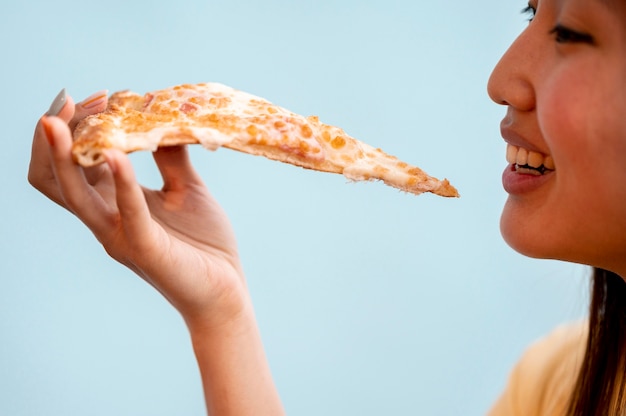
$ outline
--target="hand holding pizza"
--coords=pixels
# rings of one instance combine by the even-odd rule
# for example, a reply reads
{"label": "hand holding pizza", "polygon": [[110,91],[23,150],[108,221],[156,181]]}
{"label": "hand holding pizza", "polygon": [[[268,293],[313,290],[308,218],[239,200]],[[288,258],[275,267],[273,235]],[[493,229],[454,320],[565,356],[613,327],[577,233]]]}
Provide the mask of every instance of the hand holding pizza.
{"label": "hand holding pizza", "polygon": [[[72,141],[70,127],[90,112],[101,110],[107,105],[104,97],[99,105],[85,109],[81,103],[75,106],[70,101],[65,105],[58,117],[44,116],[37,127],[29,177],[34,186],[53,200],[72,212],[88,226],[111,256],[134,271],[160,291],[187,319],[193,319],[199,314],[208,313],[214,298],[223,299],[226,291],[231,292],[227,298],[243,291],[243,277],[237,255],[235,240],[226,216],[210,195],[191,165],[184,147],[163,148],[155,153],[155,160],[163,176],[164,186],[158,191],[142,188],[136,181],[129,160],[122,152],[111,150],[106,155],[108,164],[92,169],[83,169],[72,161],[70,150]],[[232,307],[241,307],[239,298]],[[215,310],[208,314],[215,318]]]}
{"label": "hand holding pizza", "polygon": [[[209,193],[190,163],[185,146],[162,148],[153,155],[165,183],[159,191],[143,188],[137,183],[129,160],[123,152],[111,149],[105,152],[106,164],[84,169],[73,162],[71,152],[72,140],[71,129],[85,116],[104,110],[106,106],[106,92],[92,97],[75,106],[70,96],[57,99],[46,116],[42,117],[35,132],[29,176],[30,183],[55,202],[72,212],[87,225],[111,256],[131,269],[162,293],[180,312],[188,325],[203,378],[207,402],[210,411],[220,411],[226,414],[264,414],[258,411],[267,405],[268,414],[280,413],[280,403],[275,392],[261,343],[238,257],[234,235],[225,214]],[[247,388],[241,388],[243,376]]]}

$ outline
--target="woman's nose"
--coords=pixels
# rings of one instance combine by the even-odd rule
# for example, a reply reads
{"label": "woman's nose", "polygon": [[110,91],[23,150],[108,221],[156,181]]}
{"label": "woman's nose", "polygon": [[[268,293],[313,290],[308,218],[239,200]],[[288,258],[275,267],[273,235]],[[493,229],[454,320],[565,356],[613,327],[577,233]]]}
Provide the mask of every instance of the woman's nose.
{"label": "woman's nose", "polygon": [[493,70],[488,82],[488,93],[491,99],[498,104],[510,106],[522,111],[529,111],[535,108],[535,94],[533,81],[536,74],[536,61],[539,57],[537,51],[533,50],[532,41],[532,32],[527,28],[513,43],[505,53]]}

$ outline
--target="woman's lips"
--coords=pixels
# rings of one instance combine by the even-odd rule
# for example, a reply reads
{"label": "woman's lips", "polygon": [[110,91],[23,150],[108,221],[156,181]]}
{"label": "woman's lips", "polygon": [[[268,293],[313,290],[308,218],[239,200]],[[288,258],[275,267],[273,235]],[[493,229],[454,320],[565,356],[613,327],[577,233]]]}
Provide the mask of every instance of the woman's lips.
{"label": "woman's lips", "polygon": [[506,192],[513,195],[518,195],[533,191],[541,186],[552,177],[555,169],[554,161],[551,156],[525,149],[521,147],[508,144],[506,159],[509,164],[502,175],[503,186]]}
{"label": "woman's lips", "polygon": [[534,191],[543,185],[552,178],[554,171],[552,170],[546,170],[542,173],[535,169],[531,169],[517,166],[512,164],[507,166],[503,173],[502,178],[503,186],[506,192],[512,195],[519,195]]}

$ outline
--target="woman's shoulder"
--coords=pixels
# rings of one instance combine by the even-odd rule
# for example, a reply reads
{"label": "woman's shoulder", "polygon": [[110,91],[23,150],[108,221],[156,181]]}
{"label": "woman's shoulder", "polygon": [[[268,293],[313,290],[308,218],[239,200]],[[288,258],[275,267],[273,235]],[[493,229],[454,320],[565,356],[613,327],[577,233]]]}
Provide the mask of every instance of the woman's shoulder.
{"label": "woman's shoulder", "polygon": [[489,416],[538,415],[547,415],[554,416],[564,414],[584,355],[587,335],[587,322],[577,322],[557,327],[549,334],[531,345],[525,352],[514,368],[510,375],[507,387],[490,412]]}

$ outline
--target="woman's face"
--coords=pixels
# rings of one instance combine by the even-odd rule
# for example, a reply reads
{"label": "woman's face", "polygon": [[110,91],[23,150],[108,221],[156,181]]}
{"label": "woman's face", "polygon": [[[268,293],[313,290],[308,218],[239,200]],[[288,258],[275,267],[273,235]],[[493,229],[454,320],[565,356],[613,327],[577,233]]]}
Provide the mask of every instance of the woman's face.
{"label": "woman's face", "polygon": [[626,0],[531,0],[528,11],[532,19],[527,27],[502,58],[490,78],[488,89],[491,99],[508,107],[501,125],[502,135],[507,144],[507,160],[509,164],[503,175],[503,185],[509,195],[501,219],[501,230],[506,241],[516,250],[532,257],[560,259],[588,264],[612,270],[626,277]]}

